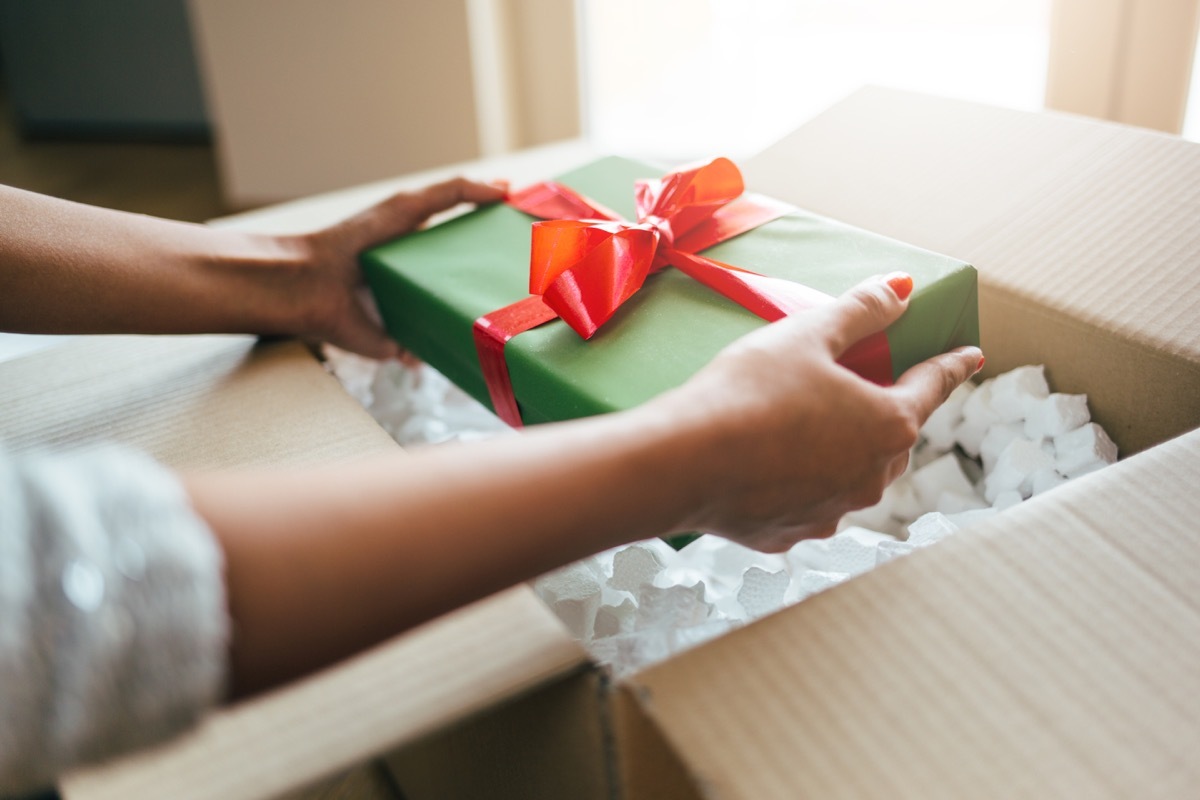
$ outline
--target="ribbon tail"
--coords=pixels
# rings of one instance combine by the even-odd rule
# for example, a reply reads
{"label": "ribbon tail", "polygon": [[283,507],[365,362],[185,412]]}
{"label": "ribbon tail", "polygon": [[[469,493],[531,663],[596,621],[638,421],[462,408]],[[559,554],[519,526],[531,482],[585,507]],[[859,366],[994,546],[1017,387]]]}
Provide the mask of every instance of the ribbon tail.
{"label": "ribbon tail", "polygon": [[495,413],[506,423],[515,428],[523,427],[519,406],[516,400],[504,352],[506,343],[518,334],[555,319],[558,315],[543,302],[539,296],[534,295],[478,318],[473,325],[473,335],[482,372]]}
{"label": "ribbon tail", "polygon": [[[770,323],[789,315],[833,302],[833,297],[805,285],[756,273],[697,255],[674,251],[669,254],[669,263],[681,271]],[[886,333],[881,331],[865,338],[848,349],[838,361],[867,380],[882,386],[890,386],[894,382],[892,357]]]}
{"label": "ribbon tail", "polygon": [[665,258],[672,266],[767,321],[772,322],[794,313],[832,302],[831,296],[801,284],[756,273],[694,254],[673,251]]}

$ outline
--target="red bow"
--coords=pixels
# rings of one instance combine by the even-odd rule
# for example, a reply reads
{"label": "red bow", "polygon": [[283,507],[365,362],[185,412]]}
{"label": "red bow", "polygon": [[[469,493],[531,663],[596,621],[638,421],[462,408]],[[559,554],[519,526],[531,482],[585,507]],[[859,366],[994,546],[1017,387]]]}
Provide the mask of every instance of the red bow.
{"label": "red bow", "polygon": [[[829,295],[790,281],[768,277],[695,254],[782,216],[793,209],[766,197],[745,194],[740,170],[729,160],[721,157],[707,164],[671,173],[659,180],[638,181],[635,185],[638,222],[631,224],[612,211],[555,182],[538,183],[509,196],[509,205],[543,220],[533,224],[530,272],[531,296],[476,320],[475,338],[483,372],[496,413],[513,427],[522,424],[502,351],[505,343],[517,334],[559,317],[587,340],[642,286],[650,272],[671,265],[770,322],[830,300]],[[890,383],[890,355],[885,369],[875,368],[867,378]]]}

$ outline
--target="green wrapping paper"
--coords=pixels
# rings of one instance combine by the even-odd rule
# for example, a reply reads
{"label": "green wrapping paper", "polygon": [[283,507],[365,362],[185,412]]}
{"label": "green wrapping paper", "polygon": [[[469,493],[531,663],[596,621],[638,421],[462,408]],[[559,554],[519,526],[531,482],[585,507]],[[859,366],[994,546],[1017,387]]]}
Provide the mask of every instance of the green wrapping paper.
{"label": "green wrapping paper", "polygon": [[[729,342],[766,323],[755,315],[670,267],[657,273],[589,340],[583,340],[559,319],[521,334],[508,342],[505,352],[514,390],[525,424],[570,419],[632,407],[684,382]],[[389,332],[395,339],[489,408],[491,403],[478,360],[472,330],[476,319],[527,296],[532,218],[505,204],[477,210],[370,250],[362,256],[363,268]],[[901,270],[914,276],[914,290],[906,314],[887,330],[895,378],[916,363],[954,347],[978,343],[977,281],[973,266],[799,210],[702,252],[713,259],[771,276],[786,278],[836,296],[869,276]],[[634,216],[634,181],[663,175],[660,169],[610,156],[558,177],[559,181],[632,220]]]}

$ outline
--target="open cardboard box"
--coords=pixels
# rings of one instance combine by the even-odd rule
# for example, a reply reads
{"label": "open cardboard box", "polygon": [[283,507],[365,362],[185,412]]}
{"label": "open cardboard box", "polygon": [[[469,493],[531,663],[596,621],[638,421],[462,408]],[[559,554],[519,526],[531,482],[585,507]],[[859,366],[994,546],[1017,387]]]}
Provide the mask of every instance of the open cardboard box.
{"label": "open cardboard box", "polygon": [[[63,788],[69,799],[144,796],[248,798],[280,796],[384,756],[388,772],[349,773],[357,797],[760,798],[914,796],[1194,797],[1200,780],[1200,438],[1200,146],[1162,135],[1059,115],[1014,112],[886,90],[866,89],[853,95],[745,165],[751,187],[830,216],[967,260],[980,268],[983,339],[990,372],[1043,362],[1055,391],[1089,393],[1094,416],[1121,446],[1126,460],[1016,507],[965,532],[612,685],[528,588],[518,587],[440,619],[332,670],[214,716],[198,733],[157,751],[72,777]],[[289,407],[318,408],[327,423],[311,434],[295,422],[293,436],[328,442],[334,424],[359,452],[384,446],[349,399],[328,390],[298,394],[284,380],[258,400],[271,409],[286,389]],[[236,224],[283,226],[357,202],[349,195],[244,218]],[[566,148],[541,162],[549,175],[580,153]],[[290,353],[289,381],[318,367]],[[234,364],[222,385],[243,386],[243,368]],[[476,166],[495,175],[506,164],[494,160]],[[213,460],[236,464],[245,451]]]}

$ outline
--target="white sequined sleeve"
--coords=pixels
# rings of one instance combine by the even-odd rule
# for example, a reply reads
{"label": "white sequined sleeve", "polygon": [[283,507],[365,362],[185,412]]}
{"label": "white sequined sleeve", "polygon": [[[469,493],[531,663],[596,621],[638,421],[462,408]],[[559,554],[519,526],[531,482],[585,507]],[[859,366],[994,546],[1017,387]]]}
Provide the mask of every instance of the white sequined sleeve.
{"label": "white sequined sleeve", "polygon": [[175,476],[144,454],[112,446],[73,452],[14,455],[0,446],[0,797],[46,786],[67,769],[160,741],[190,726],[221,697],[226,670],[227,621],[220,549],[204,523],[196,516]]}

